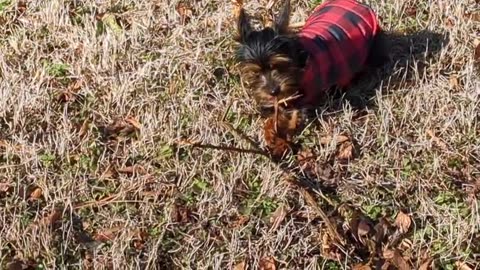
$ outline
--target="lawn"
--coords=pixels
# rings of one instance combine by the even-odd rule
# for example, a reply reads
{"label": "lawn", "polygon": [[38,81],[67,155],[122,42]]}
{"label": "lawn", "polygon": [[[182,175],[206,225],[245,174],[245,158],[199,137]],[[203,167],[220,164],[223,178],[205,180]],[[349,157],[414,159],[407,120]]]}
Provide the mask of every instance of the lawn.
{"label": "lawn", "polygon": [[[264,269],[480,269],[480,83],[478,67],[480,60],[480,5],[478,0],[369,0],[380,16],[382,27],[391,33],[393,62],[357,81],[345,95],[332,97],[300,136],[301,150],[278,163],[266,155],[262,120],[248,91],[243,85],[234,58],[235,44],[232,39],[235,32],[232,2],[215,0],[173,1],[157,0],[87,1],[66,0],[30,1],[0,0],[0,269]],[[292,23],[302,23],[318,0],[292,1]],[[269,19],[269,0],[245,1],[245,9],[257,18]],[[232,148],[250,149],[240,153]],[[279,10],[277,0],[272,11]]]}

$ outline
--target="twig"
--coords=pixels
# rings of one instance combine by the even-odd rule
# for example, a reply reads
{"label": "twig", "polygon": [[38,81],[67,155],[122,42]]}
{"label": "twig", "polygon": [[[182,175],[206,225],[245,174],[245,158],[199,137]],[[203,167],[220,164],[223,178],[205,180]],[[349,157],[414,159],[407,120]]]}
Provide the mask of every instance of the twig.
{"label": "twig", "polygon": [[249,137],[239,130],[239,129],[234,127],[233,125],[226,121],[226,118],[230,109],[232,105],[232,102],[230,102],[227,107],[221,119],[220,120],[220,124],[226,128],[231,132],[242,138],[244,140],[248,142],[251,146],[257,150],[262,151],[264,150],[259,146],[259,144]]}
{"label": "twig", "polygon": [[221,125],[222,125],[228,129],[233,133],[234,133],[249,143],[252,147],[256,149],[256,150],[263,151],[261,147],[252,139],[239,130],[229,123],[227,122],[222,122]]}
{"label": "twig", "polygon": [[333,225],[326,214],[325,213],[317,204],[315,200],[308,190],[306,188],[302,187],[302,192],[307,202],[322,219],[325,223],[332,237],[336,238],[337,241],[342,245],[346,244],[345,243],[344,239],[342,238]]}
{"label": "twig", "polygon": [[296,94],[291,96],[290,96],[282,99],[275,103],[277,104],[277,105],[281,103],[283,103],[285,106],[288,101],[294,100],[302,96],[301,94]]}

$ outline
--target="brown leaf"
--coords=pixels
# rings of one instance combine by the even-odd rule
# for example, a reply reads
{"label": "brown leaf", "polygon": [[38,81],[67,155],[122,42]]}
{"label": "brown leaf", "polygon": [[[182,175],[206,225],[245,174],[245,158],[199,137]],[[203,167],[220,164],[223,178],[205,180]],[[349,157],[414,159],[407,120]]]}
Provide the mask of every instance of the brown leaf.
{"label": "brown leaf", "polygon": [[79,137],[83,138],[87,133],[89,126],[89,124],[88,119],[85,119],[82,125],[79,130]]}
{"label": "brown leaf", "polygon": [[278,133],[275,130],[275,120],[274,118],[271,118],[267,119],[264,125],[264,135],[265,141],[271,153],[274,158],[280,158],[284,156],[290,149],[290,145],[288,141],[284,138],[280,137]]}
{"label": "brown leaf", "polygon": [[133,117],[127,117],[126,121],[138,130],[142,129],[141,128],[141,125],[139,121]]}
{"label": "brown leaf", "polygon": [[133,231],[133,244],[136,250],[141,250],[143,249],[145,245],[144,244],[146,240],[147,240],[149,236],[148,232],[142,229],[138,229]]}
{"label": "brown leaf", "polygon": [[337,145],[348,141],[349,139],[350,138],[344,135],[339,135],[334,137],[330,136],[325,136],[320,138],[320,143],[324,145],[330,144],[333,140],[334,140]]}
{"label": "brown leaf", "polygon": [[231,228],[239,228],[241,227],[249,221],[249,216],[244,215],[240,215],[242,216],[237,217],[234,221],[228,224],[228,227]]}
{"label": "brown leaf", "polygon": [[467,14],[468,18],[473,21],[478,22],[480,22],[480,12],[472,12],[474,13]]}
{"label": "brown leaf", "polygon": [[431,258],[427,259],[424,263],[423,262],[419,268],[419,270],[428,270],[433,260],[434,259]]}
{"label": "brown leaf", "polygon": [[17,2],[17,11],[21,14],[22,14],[26,11],[27,7],[27,2],[22,0]]}
{"label": "brown leaf", "polygon": [[260,268],[260,270],[276,270],[276,266],[275,261],[272,257],[265,257],[261,259],[259,264]]}
{"label": "brown leaf", "polygon": [[399,250],[392,250],[386,249],[388,250],[384,250],[383,255],[384,259],[386,259],[390,261],[394,266],[398,268],[398,270],[410,270],[411,268],[401,254]]}
{"label": "brown leaf", "polygon": [[245,261],[242,261],[238,263],[234,266],[234,270],[246,270],[246,265]]}
{"label": "brown leaf", "polygon": [[401,233],[407,233],[411,225],[411,220],[410,216],[402,211],[400,211],[397,215],[396,219],[395,220],[395,226],[399,229]]}
{"label": "brown leaf", "polygon": [[336,246],[334,241],[327,230],[322,232],[321,253],[322,257],[324,257],[331,260],[338,261],[338,262],[342,261],[342,256],[337,245]]}
{"label": "brown leaf", "polygon": [[192,214],[190,209],[185,206],[181,205],[174,205],[173,210],[171,215],[173,215],[171,217],[174,222],[181,223],[185,223],[189,222],[190,218]]}
{"label": "brown leaf", "polygon": [[48,226],[52,226],[53,225],[62,218],[63,214],[63,210],[59,208],[55,208],[52,212],[41,220],[40,223],[41,224]]}
{"label": "brown leaf", "polygon": [[474,59],[476,62],[480,62],[480,43],[476,46],[474,54]]}
{"label": "brown leaf", "polygon": [[298,163],[300,167],[302,170],[310,173],[314,173],[316,168],[316,156],[311,149],[304,149],[299,152],[297,156]]}
{"label": "brown leaf", "polygon": [[36,187],[32,192],[30,195],[30,199],[35,200],[37,200],[41,198],[43,194],[42,189],[38,187]]}
{"label": "brown leaf", "polygon": [[97,241],[101,242],[105,242],[113,240],[124,227],[122,226],[116,226],[96,233],[95,237],[94,235],[94,240]]}
{"label": "brown leaf", "polygon": [[353,155],[353,149],[354,151],[353,144],[353,143],[349,141],[342,143],[337,154],[337,158],[340,160],[348,160],[352,159]]}
{"label": "brown leaf", "polygon": [[455,75],[451,75],[449,79],[449,84],[450,88],[454,89],[455,90],[459,88],[459,80],[457,76]]}
{"label": "brown leaf", "polygon": [[13,187],[10,183],[0,183],[0,192],[4,192],[5,193],[10,191],[14,188]]}
{"label": "brown leaf", "polygon": [[379,223],[376,224],[374,229],[375,231],[375,240],[378,245],[382,243],[384,241],[385,237],[388,233],[389,230],[391,226],[390,222],[385,218],[383,217],[381,217]]}
{"label": "brown leaf", "polygon": [[188,23],[193,15],[192,7],[189,4],[185,2],[179,2],[176,7],[176,10],[180,17],[182,25],[183,24]]}
{"label": "brown leaf", "polygon": [[16,260],[15,261],[7,263],[6,265],[6,269],[9,270],[23,270],[25,265],[20,261]]}
{"label": "brown leaf", "polygon": [[352,269],[355,270],[370,270],[372,269],[368,263],[366,264],[360,264],[354,265]]}
{"label": "brown leaf", "polygon": [[131,119],[133,118],[128,118],[124,120],[118,119],[111,124],[101,127],[100,127],[104,134],[108,137],[112,136],[115,137],[120,135],[121,136],[126,136],[133,133],[139,129],[133,124],[137,124]]}
{"label": "brown leaf", "polygon": [[440,149],[444,150],[448,150],[448,145],[441,139],[436,136],[432,130],[427,130],[426,132],[427,134],[431,139]]}
{"label": "brown leaf", "polygon": [[463,262],[458,261],[455,263],[455,267],[456,266],[458,270],[472,270],[472,268],[465,263]]}
{"label": "brown leaf", "polygon": [[270,222],[272,223],[271,230],[276,230],[281,223],[285,218],[287,214],[287,208],[286,206],[282,204],[273,212],[271,217],[270,218]]}
{"label": "brown leaf", "polygon": [[369,234],[371,230],[371,228],[368,222],[362,219],[359,223],[358,226],[358,231],[357,233],[359,237],[361,237],[365,236]]}
{"label": "brown leaf", "polygon": [[117,169],[118,174],[119,173],[128,174],[146,174],[146,170],[140,165],[134,165],[132,166],[128,166]]}

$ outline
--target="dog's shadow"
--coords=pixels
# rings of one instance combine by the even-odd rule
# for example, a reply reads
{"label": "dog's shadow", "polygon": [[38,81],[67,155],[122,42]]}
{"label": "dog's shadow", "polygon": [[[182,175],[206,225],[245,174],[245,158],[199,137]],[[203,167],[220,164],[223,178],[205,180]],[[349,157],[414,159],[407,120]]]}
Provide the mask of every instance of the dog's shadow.
{"label": "dog's shadow", "polygon": [[[349,89],[343,89],[338,91],[334,91],[325,104],[315,110],[314,114],[310,114],[310,128],[321,128],[321,119],[332,118],[336,118],[343,113],[343,106],[348,102],[355,114],[361,116],[366,112],[366,108],[375,110],[377,103],[376,97],[378,92],[385,94],[390,94],[396,90],[407,89],[415,89],[414,85],[418,82],[419,78],[430,65],[436,62],[441,49],[445,47],[448,41],[448,35],[427,31],[421,31],[411,34],[385,33],[389,48],[390,61],[377,68],[364,72],[355,78]],[[299,182],[315,190],[321,190],[325,193],[335,192],[338,181],[326,181],[328,180],[314,181],[308,177]],[[334,158],[325,161],[326,165],[334,163]],[[300,149],[302,144],[301,139],[296,146]],[[359,151],[355,151],[357,157],[362,155]],[[354,141],[355,149],[359,148]]]}
{"label": "dog's shadow", "polygon": [[390,60],[381,67],[367,71],[355,78],[350,88],[343,91],[337,91],[331,98],[328,105],[328,111],[340,111],[342,106],[347,102],[351,105],[352,109],[360,112],[366,108],[374,109],[377,103],[376,96],[379,91],[383,94],[388,94],[399,89],[405,89],[413,86],[424,73],[425,69],[438,58],[438,54],[448,41],[448,34],[441,34],[425,30],[410,34],[390,33],[385,33],[389,48]]}

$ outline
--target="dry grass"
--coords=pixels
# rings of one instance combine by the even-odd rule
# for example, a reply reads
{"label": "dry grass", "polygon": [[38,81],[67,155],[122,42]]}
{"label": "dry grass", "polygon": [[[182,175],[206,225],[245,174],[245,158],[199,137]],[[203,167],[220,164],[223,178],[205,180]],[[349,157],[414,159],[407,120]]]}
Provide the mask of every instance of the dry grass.
{"label": "dry grass", "polygon": [[[271,256],[277,261],[277,269],[346,269],[359,259],[350,256],[339,264],[325,258],[321,248],[325,223],[306,203],[302,193],[287,182],[283,170],[264,156],[209,149],[177,147],[172,143],[181,138],[207,143],[249,148],[250,144],[222,124],[222,118],[254,140],[262,142],[262,124],[247,93],[242,87],[233,63],[231,1],[199,0],[176,11],[177,1],[58,1],[27,1],[25,5],[16,1],[0,0],[0,265],[2,269],[14,259],[41,269],[110,269],[229,269],[243,260],[252,269],[257,269],[262,258]],[[472,53],[479,38],[478,6],[473,0],[405,1],[377,0],[370,1],[382,16],[384,28],[410,34],[394,43],[397,65],[387,68],[375,78],[358,84],[345,100],[335,100],[314,125],[303,133],[304,146],[315,150],[319,155],[316,162],[324,168],[322,177],[308,179],[311,183],[335,188],[315,198],[330,216],[341,203],[358,208],[375,220],[382,216],[393,217],[402,208],[413,214],[412,229],[401,247],[416,269],[422,262],[419,253],[433,258],[437,269],[452,269],[456,262],[467,262],[472,269],[480,267],[480,214],[479,210],[480,170],[479,81]],[[357,156],[347,164],[332,161],[333,146],[318,143],[323,136],[348,133],[355,139]],[[303,21],[314,3],[294,1],[293,22]],[[272,229],[272,216],[279,207],[286,207],[285,217]],[[265,0],[246,2],[246,9],[260,12]],[[349,106],[358,103],[369,106],[358,111]],[[438,37],[447,35],[447,43],[440,47]],[[120,24],[109,24],[109,15],[115,16]]]}

